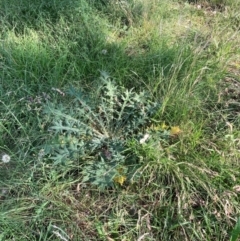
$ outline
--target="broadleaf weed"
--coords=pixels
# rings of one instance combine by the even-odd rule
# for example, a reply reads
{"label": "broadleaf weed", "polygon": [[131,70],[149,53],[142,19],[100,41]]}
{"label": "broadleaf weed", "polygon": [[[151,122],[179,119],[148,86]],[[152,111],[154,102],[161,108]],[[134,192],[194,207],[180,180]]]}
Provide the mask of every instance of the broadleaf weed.
{"label": "broadleaf weed", "polygon": [[101,80],[102,84],[98,89],[96,98],[89,97],[88,94],[77,90],[71,87],[69,93],[74,99],[73,106],[58,107],[49,102],[45,109],[45,113],[50,116],[52,123],[50,130],[53,135],[52,142],[45,145],[45,153],[48,154],[55,164],[65,163],[69,160],[74,161],[78,160],[84,163],[82,173],[84,177],[83,181],[90,182],[102,188],[114,185],[114,182],[122,185],[127,178],[130,171],[126,165],[130,160],[137,159],[129,157],[135,153],[130,151],[127,145],[129,139],[139,140],[147,128],[151,123],[151,119],[160,107],[159,103],[151,101],[150,96],[145,92],[136,93],[133,89],[129,90],[115,85],[106,72],[101,72]]}

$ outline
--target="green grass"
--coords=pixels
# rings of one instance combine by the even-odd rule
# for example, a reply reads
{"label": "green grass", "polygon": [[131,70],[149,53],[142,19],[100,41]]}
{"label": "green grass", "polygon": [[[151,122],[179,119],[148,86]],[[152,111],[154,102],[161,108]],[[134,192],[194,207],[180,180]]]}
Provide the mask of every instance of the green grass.
{"label": "green grass", "polygon": [[[237,240],[240,206],[239,192],[240,178],[239,166],[240,162],[240,113],[239,109],[240,77],[240,37],[239,28],[240,18],[238,10],[240,6],[237,0],[227,1],[162,1],[158,0],[148,1],[141,0],[117,1],[103,0],[99,1],[87,0],[30,1],[2,0],[0,4],[0,21],[0,155],[7,154],[12,158],[9,163],[0,162],[0,241],[17,240],[21,241],[94,240],[110,241],[151,240],[213,240],[223,241]],[[40,157],[39,152],[52,136],[48,129],[51,125],[48,117],[43,114],[44,105],[48,102],[72,105],[72,99],[67,93],[70,85],[85,90],[93,99],[100,82],[100,71],[106,71],[117,84],[136,91],[148,90],[153,101],[161,102],[161,107],[155,117],[155,128],[165,123],[169,126],[179,126],[182,132],[168,141],[159,140],[155,141],[150,140],[143,145],[135,141],[129,143],[129,150],[139,157],[141,165],[134,174],[135,178],[113,188],[102,191],[89,183],[83,183],[82,168],[84,163],[80,160],[73,160],[65,165],[54,165],[48,156]]]}

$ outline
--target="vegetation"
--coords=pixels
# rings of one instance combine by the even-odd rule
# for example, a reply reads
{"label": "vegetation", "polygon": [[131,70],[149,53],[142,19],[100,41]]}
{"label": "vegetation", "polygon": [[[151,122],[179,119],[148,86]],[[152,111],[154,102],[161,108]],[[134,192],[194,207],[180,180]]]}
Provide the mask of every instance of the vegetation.
{"label": "vegetation", "polygon": [[240,29],[239,0],[186,1],[182,0],[130,0],[124,1],[116,0],[60,0],[56,1],[42,0],[2,0],[0,4],[1,34],[0,53],[0,205],[0,240],[39,241],[74,240],[122,241],[135,240],[202,240],[235,241],[239,238],[240,186],[240,61]]}

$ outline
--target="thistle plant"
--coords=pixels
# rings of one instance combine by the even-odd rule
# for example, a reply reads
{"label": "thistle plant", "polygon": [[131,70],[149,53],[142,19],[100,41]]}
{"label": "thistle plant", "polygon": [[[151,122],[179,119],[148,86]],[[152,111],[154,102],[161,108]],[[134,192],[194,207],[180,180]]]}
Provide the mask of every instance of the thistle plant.
{"label": "thistle plant", "polygon": [[53,159],[55,164],[66,163],[69,161],[80,161],[83,165],[82,172],[84,176],[83,181],[95,184],[102,188],[113,185],[114,181],[122,184],[128,176],[129,168],[126,164],[131,155],[126,145],[128,140],[133,139],[139,139],[144,131],[151,123],[151,119],[159,108],[159,104],[151,101],[150,96],[145,92],[136,93],[133,89],[129,90],[116,85],[106,72],[101,72],[101,84],[96,92],[96,97],[89,97],[87,93],[81,91],[71,87],[69,93],[73,98],[73,102],[70,107],[62,104],[56,105],[50,103],[45,107],[45,112],[50,118],[52,124],[50,130],[53,135],[51,142],[46,145],[45,152]]}

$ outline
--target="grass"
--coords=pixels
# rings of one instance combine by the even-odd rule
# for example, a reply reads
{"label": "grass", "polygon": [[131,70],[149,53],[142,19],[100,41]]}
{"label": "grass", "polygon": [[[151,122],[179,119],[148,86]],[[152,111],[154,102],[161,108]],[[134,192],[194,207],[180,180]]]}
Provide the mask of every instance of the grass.
{"label": "grass", "polygon": [[[152,1],[134,0],[124,1],[60,0],[56,1],[2,0],[0,4],[1,13],[0,74],[0,155],[7,154],[12,158],[9,163],[0,162],[0,240],[36,240],[40,241],[49,240],[101,240],[105,241],[152,240],[231,240],[232,230],[236,230],[232,239],[237,241],[240,205],[239,195],[240,175],[239,171],[240,149],[240,121],[239,116],[240,70],[239,55],[240,43],[238,1]],[[48,157],[42,157],[39,153],[43,145],[51,136],[48,130],[50,124],[42,112],[44,104],[48,101],[68,105],[73,100],[66,94],[70,85],[83,89],[94,97],[99,81],[100,71],[107,71],[118,85],[138,91],[148,90],[153,100],[161,102],[162,106],[155,117],[156,125],[179,126],[183,132],[166,143],[150,141],[143,145],[134,142],[128,147],[141,159],[141,167],[134,173],[138,178],[102,192],[95,186],[82,182],[81,164],[80,160],[64,165],[55,166]]]}

